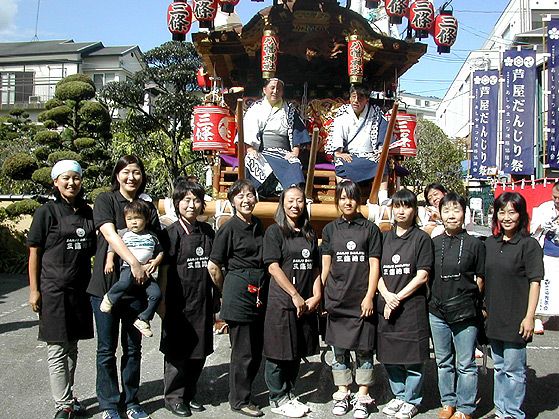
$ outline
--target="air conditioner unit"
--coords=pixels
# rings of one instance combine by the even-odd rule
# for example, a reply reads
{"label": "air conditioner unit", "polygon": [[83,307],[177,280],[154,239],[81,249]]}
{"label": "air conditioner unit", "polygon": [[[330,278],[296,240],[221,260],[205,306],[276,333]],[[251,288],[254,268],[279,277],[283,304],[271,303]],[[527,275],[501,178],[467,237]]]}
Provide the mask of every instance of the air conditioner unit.
{"label": "air conditioner unit", "polygon": [[29,104],[36,104],[41,102],[41,96],[29,96],[28,100]]}

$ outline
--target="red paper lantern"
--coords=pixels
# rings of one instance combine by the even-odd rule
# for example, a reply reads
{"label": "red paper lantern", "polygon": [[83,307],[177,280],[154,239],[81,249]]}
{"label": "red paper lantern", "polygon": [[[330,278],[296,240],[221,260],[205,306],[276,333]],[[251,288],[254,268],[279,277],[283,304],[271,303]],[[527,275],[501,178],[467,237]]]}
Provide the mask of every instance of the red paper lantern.
{"label": "red paper lantern", "polygon": [[432,30],[435,17],[434,14],[434,7],[430,0],[417,0],[409,6],[409,19],[411,28],[415,30],[415,37],[420,39],[428,37],[429,32]]}
{"label": "red paper lantern", "polygon": [[394,24],[402,24],[402,18],[406,15],[408,10],[409,0],[386,0],[385,3],[386,14],[389,16],[389,23]]}
{"label": "red paper lantern", "polygon": [[199,28],[211,28],[214,20],[216,16],[218,8],[218,0],[193,0],[193,12],[194,16],[199,22]]}
{"label": "red paper lantern", "polygon": [[277,69],[277,65],[279,49],[279,38],[275,34],[275,32],[271,29],[265,29],[263,33],[262,40],[261,63],[262,77],[265,79],[273,78]]}
{"label": "red paper lantern", "polygon": [[354,34],[355,35],[350,35],[347,50],[348,72],[350,83],[362,83],[363,79],[364,65],[364,46],[358,35]]}
{"label": "red paper lantern", "polygon": [[451,10],[441,10],[439,15],[436,17],[434,25],[434,40],[438,47],[438,53],[450,53],[450,48],[456,40],[458,28],[458,23]]}
{"label": "red paper lantern", "polygon": [[192,126],[193,137],[192,150],[197,151],[211,150],[220,151],[227,150],[230,146],[230,117],[228,109],[220,106],[210,105],[194,106],[193,115],[193,128]]}
{"label": "red paper lantern", "polygon": [[221,11],[225,13],[233,13],[234,11],[234,7],[238,4],[240,0],[219,0],[219,3],[221,7]]}
{"label": "red paper lantern", "polygon": [[404,113],[399,112],[397,115],[393,133],[394,140],[390,144],[389,154],[394,155],[413,156],[417,155],[417,144],[415,140],[415,132],[417,124],[417,117],[414,115],[403,112]]}
{"label": "red paper lantern", "polygon": [[167,26],[169,31],[173,34],[172,39],[176,41],[183,41],[186,39],[186,35],[190,30],[192,19],[192,10],[189,4],[184,1],[175,1],[168,6],[167,15]]}
{"label": "red paper lantern", "polygon": [[211,86],[211,82],[209,76],[209,75],[203,66],[197,70],[196,75],[197,83],[200,88],[204,91],[208,91],[209,90]]}

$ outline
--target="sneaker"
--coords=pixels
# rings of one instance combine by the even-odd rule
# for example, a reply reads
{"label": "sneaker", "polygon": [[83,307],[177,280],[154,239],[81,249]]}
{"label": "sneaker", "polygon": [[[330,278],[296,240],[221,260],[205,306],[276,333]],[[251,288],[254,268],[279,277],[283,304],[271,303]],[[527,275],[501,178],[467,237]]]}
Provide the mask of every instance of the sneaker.
{"label": "sneaker", "polygon": [[259,417],[264,416],[264,414],[260,409],[259,407],[253,404],[248,405],[241,408],[234,408],[232,407],[231,409],[236,412],[250,417]]}
{"label": "sneaker", "polygon": [[299,400],[298,397],[297,397],[290,395],[291,403],[297,406],[298,406],[306,412],[304,413],[309,413],[311,412],[311,408],[307,405]]}
{"label": "sneaker", "polygon": [[65,407],[60,409],[55,413],[54,419],[72,419],[74,418],[73,409],[69,407]]}
{"label": "sneaker", "polygon": [[451,418],[452,419],[472,419],[472,416],[470,415],[465,414],[457,410]]}
{"label": "sneaker", "polygon": [[480,350],[476,348],[475,351],[475,358],[478,359],[482,359],[484,355],[484,353]]}
{"label": "sneaker", "polygon": [[353,401],[353,417],[356,419],[366,419],[369,415],[369,409],[368,411],[369,405],[374,402],[369,395],[358,395]]}
{"label": "sneaker", "polygon": [[132,407],[134,408],[129,408],[126,412],[127,418],[130,419],[150,419],[150,417],[142,408],[138,407]]}
{"label": "sneaker", "polygon": [[120,415],[117,410],[112,409],[108,409],[101,412],[101,418],[104,419],[122,419]]}
{"label": "sneaker", "polygon": [[418,409],[415,405],[408,403],[404,402],[400,409],[394,416],[395,418],[400,419],[408,419],[413,417],[418,414]]}
{"label": "sneaker", "polygon": [[107,294],[105,294],[100,305],[100,311],[106,313],[112,312],[111,311],[113,305],[111,301],[109,299]]}
{"label": "sneaker", "polygon": [[534,334],[539,335],[543,335],[544,333],[544,327],[543,323],[541,319],[535,319],[535,321]]}
{"label": "sneaker", "polygon": [[402,400],[394,398],[382,409],[382,413],[389,416],[394,416],[401,408],[404,404],[405,402]]}
{"label": "sneaker", "polygon": [[350,392],[345,393],[338,391],[333,394],[334,405],[332,409],[332,413],[337,416],[341,416],[347,414],[351,409],[351,401],[352,397]]}
{"label": "sneaker", "polygon": [[282,415],[287,417],[296,418],[300,418],[304,416],[306,412],[304,409],[298,406],[291,400],[288,400],[283,403],[271,408],[271,412]]}
{"label": "sneaker", "polygon": [[143,336],[148,337],[152,337],[153,335],[149,322],[137,318],[133,324],[142,334]]}

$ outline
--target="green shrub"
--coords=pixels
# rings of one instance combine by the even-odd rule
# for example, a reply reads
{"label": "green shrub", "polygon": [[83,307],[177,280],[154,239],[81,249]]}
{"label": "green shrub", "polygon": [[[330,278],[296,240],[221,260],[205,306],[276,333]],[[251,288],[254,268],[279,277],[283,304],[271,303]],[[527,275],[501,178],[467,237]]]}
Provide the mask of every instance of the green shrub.
{"label": "green shrub", "polygon": [[30,155],[26,153],[17,153],[7,158],[2,165],[2,169],[5,175],[11,179],[18,180],[25,180],[29,179],[32,174],[37,168],[37,164],[34,158]]}
{"label": "green shrub", "polygon": [[81,73],[77,73],[66,77],[57,83],[57,87],[70,82],[74,82],[77,81],[89,84],[89,85],[95,89],[95,85],[93,81],[90,76]]}
{"label": "green shrub", "polygon": [[17,273],[22,274],[27,271],[27,257],[26,238],[24,233],[16,231],[5,226],[0,226],[0,272],[5,273]]}
{"label": "green shrub", "polygon": [[66,81],[63,83],[57,85],[55,92],[56,97],[64,101],[67,100],[74,100],[78,101],[91,99],[95,97],[95,87],[85,82],[81,81]]}
{"label": "green shrub", "polygon": [[84,178],[93,179],[103,174],[104,170],[101,166],[97,165],[90,165],[84,172]]}
{"label": "green shrub", "polygon": [[55,121],[51,120],[46,120],[44,121],[43,122],[43,126],[48,129],[55,129],[59,126],[58,125]]}
{"label": "green shrub", "polygon": [[72,112],[71,108],[65,105],[62,105],[40,113],[37,118],[39,122],[44,122],[48,120],[51,120],[55,122],[59,125],[63,125],[63,124],[70,116]]}
{"label": "green shrub", "polygon": [[50,110],[63,105],[64,103],[60,100],[56,98],[51,98],[53,99],[49,99],[45,104],[45,108],[46,110]]}
{"label": "green shrub", "polygon": [[8,217],[13,218],[23,215],[33,215],[36,209],[42,205],[35,200],[31,199],[27,199],[23,200],[14,202],[6,207],[6,213]]}
{"label": "green shrub", "polygon": [[77,153],[72,151],[66,150],[62,150],[60,151],[56,151],[50,154],[47,159],[50,164],[53,165],[57,162],[61,160],[75,160],[79,162],[80,162],[81,158],[80,154]]}
{"label": "green shrub", "polygon": [[94,203],[98,196],[102,193],[111,191],[111,187],[109,186],[103,186],[105,187],[100,187],[96,188],[89,192],[87,192],[87,197],[88,201]]}
{"label": "green shrub", "polygon": [[51,178],[51,172],[52,168],[50,167],[43,167],[34,171],[31,177],[31,178],[34,182],[38,183],[47,188],[52,187],[53,182]]}
{"label": "green shrub", "polygon": [[49,154],[53,151],[50,147],[46,146],[42,146],[35,148],[33,151],[33,153],[37,159],[37,160],[42,161],[43,161],[47,160]]}
{"label": "green shrub", "polygon": [[39,131],[35,136],[34,138],[37,143],[44,145],[49,145],[58,144],[60,141],[60,135],[57,131],[43,130],[44,131]]}
{"label": "green shrub", "polygon": [[94,147],[96,143],[95,139],[87,137],[82,137],[75,139],[73,143],[78,149],[85,149],[89,148]]}

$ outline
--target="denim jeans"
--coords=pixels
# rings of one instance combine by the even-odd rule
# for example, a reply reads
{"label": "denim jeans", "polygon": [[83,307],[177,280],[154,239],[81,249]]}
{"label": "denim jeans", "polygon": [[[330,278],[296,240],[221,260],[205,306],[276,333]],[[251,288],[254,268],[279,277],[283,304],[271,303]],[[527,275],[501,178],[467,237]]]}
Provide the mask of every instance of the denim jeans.
{"label": "denim jeans", "polygon": [[494,367],[494,401],[496,413],[501,417],[512,417],[516,419],[524,419],[525,415],[521,408],[525,395],[526,389],[526,346],[521,344],[490,339],[491,349]]}
{"label": "denim jeans", "polygon": [[475,321],[465,321],[453,324],[449,324],[444,320],[430,313],[429,318],[438,372],[438,384],[442,405],[454,406],[459,411],[467,415],[472,415],[476,408],[476,402],[478,373],[475,361],[475,345],[478,331]]}
{"label": "denim jeans", "polygon": [[299,371],[300,363],[300,359],[290,360],[276,360],[267,358],[265,362],[265,368],[264,373],[265,381],[269,390],[269,398],[272,406],[283,399],[288,398],[293,394],[295,384]]}
{"label": "denim jeans", "polygon": [[392,364],[384,364],[389,379],[389,383],[393,394],[398,399],[414,405],[418,405],[421,404],[422,398],[422,387],[424,375],[424,363],[420,364],[412,364],[408,365]]}
{"label": "denim jeans", "polygon": [[47,343],[48,355],[47,359],[51,389],[52,394],[55,401],[55,409],[59,410],[66,407],[71,407],[73,404],[73,390],[74,378],[78,354],[78,348],[77,341],[70,341],[68,342]]}
{"label": "denim jeans", "polygon": [[[100,410],[117,409],[121,401],[127,408],[140,407],[137,397],[140,380],[141,344],[141,334],[133,325],[139,314],[145,307],[145,301],[133,298],[125,298],[113,307],[110,313],[100,312],[101,297],[91,296],[91,302],[95,320],[97,335],[97,364],[96,391]],[[118,342],[120,324],[121,326],[121,340],[122,354],[120,365],[122,392],[120,394],[119,387],[116,360],[116,353]]]}
{"label": "denim jeans", "polygon": [[[332,349],[334,357],[332,364],[332,371],[335,385],[350,385],[352,381],[351,370],[350,350],[332,346]],[[355,380],[357,385],[369,386],[373,384],[373,351],[355,351],[356,359],[356,363]]]}

